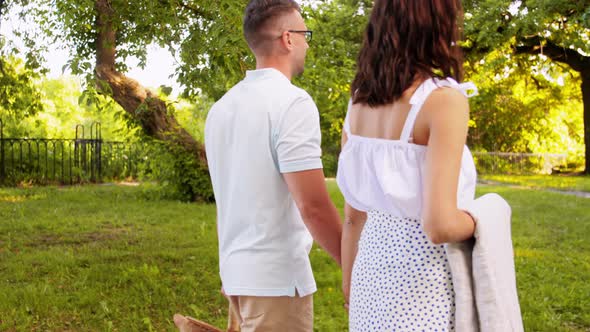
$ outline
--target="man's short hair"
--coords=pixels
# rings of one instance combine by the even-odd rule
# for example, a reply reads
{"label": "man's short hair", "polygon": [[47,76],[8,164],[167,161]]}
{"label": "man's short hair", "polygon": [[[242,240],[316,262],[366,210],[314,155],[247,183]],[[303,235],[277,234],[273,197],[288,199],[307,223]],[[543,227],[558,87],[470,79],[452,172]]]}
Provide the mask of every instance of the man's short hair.
{"label": "man's short hair", "polygon": [[245,11],[243,23],[243,28],[244,36],[249,46],[253,50],[258,49],[260,45],[271,38],[275,37],[265,31],[279,18],[294,11],[302,12],[301,11],[299,4],[293,0],[250,0]]}

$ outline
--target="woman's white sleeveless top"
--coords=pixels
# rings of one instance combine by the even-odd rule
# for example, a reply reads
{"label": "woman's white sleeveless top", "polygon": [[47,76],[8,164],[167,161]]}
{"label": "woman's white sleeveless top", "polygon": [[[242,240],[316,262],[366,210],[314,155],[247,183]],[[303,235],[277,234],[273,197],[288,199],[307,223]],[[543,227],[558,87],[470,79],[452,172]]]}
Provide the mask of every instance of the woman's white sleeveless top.
{"label": "woman's white sleeveless top", "polygon": [[[405,123],[399,140],[392,140],[366,137],[354,135],[350,132],[349,117],[351,102],[343,126],[348,138],[340,153],[337,174],[337,183],[347,203],[359,211],[378,211],[385,212],[398,217],[420,219],[422,209],[425,163],[425,158],[428,147],[411,143],[411,136],[416,117],[430,93],[440,87],[449,87],[457,89],[468,97],[477,94],[477,88],[471,83],[460,84],[450,78],[445,79],[430,79],[423,82],[414,93],[410,100],[411,107]],[[463,153],[459,178],[457,197],[459,209],[474,199],[476,183],[476,171],[473,159],[469,149],[465,146]],[[469,90],[473,90],[471,94],[467,94]]]}

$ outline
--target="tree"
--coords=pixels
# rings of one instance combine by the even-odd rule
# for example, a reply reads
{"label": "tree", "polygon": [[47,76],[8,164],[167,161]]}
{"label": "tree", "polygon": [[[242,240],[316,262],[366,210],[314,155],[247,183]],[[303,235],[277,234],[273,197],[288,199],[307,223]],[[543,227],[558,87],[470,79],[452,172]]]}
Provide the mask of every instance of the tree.
{"label": "tree", "polygon": [[28,136],[32,133],[22,123],[23,119],[33,116],[43,109],[41,94],[38,86],[36,82],[39,76],[38,72],[31,68],[23,61],[14,55],[16,51],[15,49],[6,51],[4,40],[0,38],[0,118],[3,122],[5,135],[14,137],[23,136]]}
{"label": "tree", "polygon": [[334,176],[337,168],[337,159],[340,152],[340,143],[342,126],[350,96],[350,84],[354,78],[357,56],[362,40],[363,34],[368,18],[368,10],[372,1],[343,0],[328,2],[320,6],[305,8],[304,13],[309,29],[313,30],[313,39],[308,52],[305,71],[303,75],[295,80],[295,84],[299,85],[309,92],[319,109],[322,134],[322,143],[324,170],[327,176]]}
{"label": "tree", "polygon": [[[43,71],[35,60],[34,54],[26,54],[24,62],[20,57],[20,51],[4,36],[0,34],[0,118],[3,122],[5,133],[12,136],[21,135],[25,136],[29,134],[20,124],[23,119],[36,114],[44,108],[41,102],[41,95],[38,87],[36,81],[43,73]],[[0,23],[8,9],[7,3],[3,0],[0,0]]]}
{"label": "tree", "polygon": [[506,52],[505,62],[498,62],[496,67],[500,70],[509,62],[520,61],[519,63],[531,66],[545,63],[547,59],[562,64],[579,73],[583,103],[586,174],[590,174],[590,9],[590,4],[586,1],[554,0],[470,0],[465,2],[466,19],[465,32],[467,39],[464,46],[473,62],[495,50],[504,48],[511,51]]}
{"label": "tree", "polygon": [[[31,10],[50,38],[61,39],[74,51],[68,64],[74,73],[87,75],[89,81],[98,78],[97,90],[110,95],[125,109],[130,119],[142,127],[147,135],[169,143],[195,156],[194,162],[205,172],[203,147],[180,126],[164,102],[137,82],[124,75],[126,58],[134,55],[144,62],[147,44],[156,43],[169,49],[179,61],[176,73],[179,81],[184,87],[183,96],[189,99],[201,95],[217,99],[244,76],[246,70],[254,68],[254,58],[242,37],[241,24],[245,2],[237,0],[224,0],[211,2],[174,0],[153,0],[142,2],[131,2],[119,0],[55,0],[49,7],[39,4],[22,11],[30,16]],[[368,7],[369,1],[329,1],[316,8],[305,11],[310,25],[316,30],[316,36],[308,62],[309,66],[305,76],[297,82],[307,88],[318,102],[321,111],[324,136],[324,148],[328,155],[329,172],[333,173],[339,148],[340,127],[348,98],[348,85],[352,78],[356,54],[366,20],[366,12],[361,9]],[[26,7],[28,0],[18,0]]]}
{"label": "tree", "polygon": [[[555,64],[546,64],[538,71],[517,62],[508,63],[500,73],[494,73],[493,68],[496,57],[504,58],[504,52],[495,50],[485,57],[482,62],[466,63],[467,80],[474,82],[479,90],[479,95],[471,100],[471,126],[468,138],[468,144],[472,149],[483,151],[550,153],[561,153],[568,152],[568,161],[579,164],[583,159],[582,114],[578,111],[582,106],[581,95],[578,88],[579,76],[570,70],[566,70]],[[566,104],[562,100],[572,100]]]}
{"label": "tree", "polygon": [[185,87],[184,95],[190,97],[200,93],[217,98],[230,86],[242,78],[248,61],[252,61],[241,34],[240,23],[244,2],[237,0],[224,0],[209,2],[193,2],[178,0],[125,1],[121,0],[56,0],[48,4],[40,0],[13,0],[21,7],[21,17],[34,17],[50,40],[60,40],[73,50],[69,64],[73,74],[84,74],[90,83],[87,88],[112,97],[126,112],[130,121],[141,127],[147,136],[166,143],[178,155],[177,162],[179,178],[189,172],[197,179],[193,181],[182,180],[192,199],[212,200],[212,192],[208,177],[203,145],[180,126],[168,104],[154,93],[126,75],[125,60],[131,56],[139,57],[141,65],[145,65],[147,45],[155,43],[170,50],[180,61],[177,71],[178,79]]}

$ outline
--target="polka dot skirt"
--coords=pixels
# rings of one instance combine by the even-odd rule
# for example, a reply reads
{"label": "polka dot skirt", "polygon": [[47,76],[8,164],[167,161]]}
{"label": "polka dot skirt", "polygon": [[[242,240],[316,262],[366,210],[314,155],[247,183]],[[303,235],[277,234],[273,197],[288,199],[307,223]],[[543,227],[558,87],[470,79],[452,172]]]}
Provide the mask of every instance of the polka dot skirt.
{"label": "polka dot skirt", "polygon": [[371,331],[454,331],[454,315],[455,309],[454,294],[450,270],[443,245],[434,245],[427,238],[418,220],[394,217],[388,214],[373,211],[368,214],[368,218],[361,235],[357,256],[353,267],[349,314],[349,328],[350,332]]}

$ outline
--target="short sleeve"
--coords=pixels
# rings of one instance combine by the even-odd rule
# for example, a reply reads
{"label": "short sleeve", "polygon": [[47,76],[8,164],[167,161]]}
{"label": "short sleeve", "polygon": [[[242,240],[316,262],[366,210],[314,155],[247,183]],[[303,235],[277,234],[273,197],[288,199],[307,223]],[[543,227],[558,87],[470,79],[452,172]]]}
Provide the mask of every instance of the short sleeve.
{"label": "short sleeve", "polygon": [[297,98],[283,114],[280,121],[276,135],[275,147],[280,173],[287,173],[322,168],[321,155],[321,133],[319,119],[319,111],[310,96]]}

